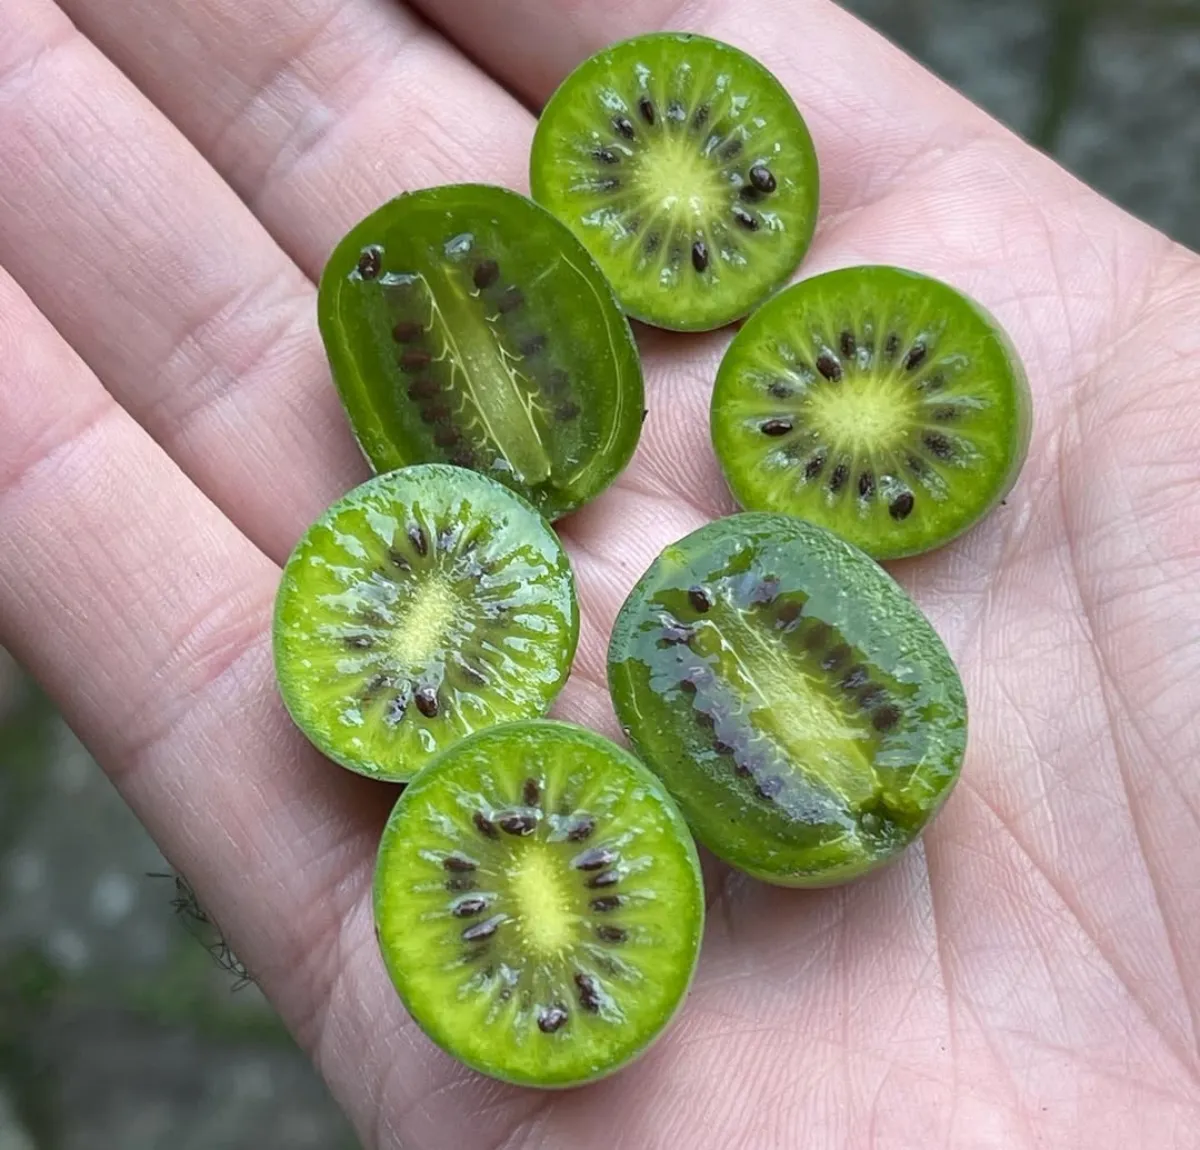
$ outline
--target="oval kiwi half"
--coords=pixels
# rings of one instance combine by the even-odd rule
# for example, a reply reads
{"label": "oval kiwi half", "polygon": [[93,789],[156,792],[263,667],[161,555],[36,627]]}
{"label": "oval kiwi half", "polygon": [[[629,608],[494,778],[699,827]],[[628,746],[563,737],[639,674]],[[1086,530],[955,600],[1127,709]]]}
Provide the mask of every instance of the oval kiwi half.
{"label": "oval kiwi half", "polygon": [[396,781],[406,781],[439,751],[481,727],[543,714],[567,678],[578,635],[578,612],[570,563],[555,533],[529,504],[496,482],[476,473],[445,465],[421,465],[377,476],[338,501],[306,532],[285,566],[275,608],[274,657],[282,699],[300,729],[330,758],[355,772]]}
{"label": "oval kiwi half", "polygon": [[811,243],[818,211],[819,186],[816,154],[807,126],[787,91],[763,65],[730,45],[692,34],[656,33],[618,43],[585,61],[561,84],[540,115],[531,158],[532,196],[564,220],[594,255],[629,314],[648,323],[676,330],[703,330],[722,326],[744,315],[789,278]]}
{"label": "oval kiwi half", "polygon": [[617,714],[640,756],[663,778],[701,842],[733,865],[772,883],[815,887],[849,880],[890,860],[911,843],[943,803],[958,776],[966,742],[966,703],[958,673],[934,629],[903,590],[869,556],[822,528],[790,516],[747,512],[709,524],[661,553],[618,614],[609,652],[609,680]]}
{"label": "oval kiwi half", "polygon": [[359,444],[377,472],[422,462],[446,462],[479,470],[523,495],[551,520],[574,510],[603,490],[626,465],[639,439],[643,412],[643,376],[633,336],[604,276],[578,240],[555,218],[524,196],[488,185],[451,185],[403,194],[362,221],[338,244],[321,278],[318,319],[337,386]]}
{"label": "oval kiwi half", "polygon": [[713,444],[732,492],[745,509],[792,513],[826,526],[880,560],[916,554],[944,544],[984,517],[1012,489],[1026,458],[1033,423],[1030,392],[1021,360],[997,321],[976,303],[936,279],[889,267],[855,267],[817,276],[786,289],[756,312],[735,336],[719,369],[711,410]]}
{"label": "oval kiwi half", "polygon": [[421,1028],[448,1052],[483,1073],[524,1085],[567,1087],[609,1074],[645,1050],[663,1030],[683,999],[696,963],[705,916],[697,852],[684,821],[660,782],[628,753],[592,732],[565,724],[545,721],[510,724],[477,734],[452,748],[420,773],[401,796],[382,838],[375,883],[375,912],[382,954],[404,1003]]}

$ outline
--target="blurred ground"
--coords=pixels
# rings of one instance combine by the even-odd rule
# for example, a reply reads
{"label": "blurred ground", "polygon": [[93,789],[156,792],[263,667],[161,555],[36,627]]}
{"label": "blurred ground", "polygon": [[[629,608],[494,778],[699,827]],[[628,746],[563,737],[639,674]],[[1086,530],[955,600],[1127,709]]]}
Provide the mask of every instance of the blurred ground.
{"label": "blurred ground", "polygon": [[[312,1073],[252,986],[235,991],[236,978],[212,960],[201,925],[174,911],[175,882],[148,876],[166,869],[153,846],[60,720],[0,652],[0,1150],[352,1150],[355,1141]],[[1192,247],[1200,247],[1200,222],[1195,189],[1200,183],[1200,7],[1195,0],[850,0],[856,10],[1024,135],[1056,154],[1090,183]]]}

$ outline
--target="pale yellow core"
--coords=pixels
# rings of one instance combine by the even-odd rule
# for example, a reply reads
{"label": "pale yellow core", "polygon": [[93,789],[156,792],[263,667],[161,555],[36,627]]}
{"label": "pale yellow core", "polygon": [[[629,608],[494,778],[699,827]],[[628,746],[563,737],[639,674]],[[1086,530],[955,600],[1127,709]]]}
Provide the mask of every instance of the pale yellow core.
{"label": "pale yellow core", "polygon": [[564,880],[561,860],[531,841],[520,851],[510,876],[510,883],[523,937],[529,948],[545,955],[560,953],[574,942],[574,917],[570,909],[570,896]]}
{"label": "pale yellow core", "polygon": [[428,662],[446,645],[447,633],[454,619],[460,601],[453,591],[441,578],[433,577],[417,585],[402,611],[394,630],[391,649],[394,656],[403,665],[418,665]]}
{"label": "pale yellow core", "polygon": [[916,402],[905,393],[913,391],[886,377],[858,375],[839,383],[814,388],[807,398],[812,422],[823,431],[828,439],[845,449],[866,455],[899,448],[909,436],[916,417]]}
{"label": "pale yellow core", "polygon": [[717,166],[712,159],[699,152],[693,139],[684,137],[679,139],[666,138],[637,157],[637,184],[647,204],[666,212],[690,212],[693,217],[708,219],[719,213],[728,200],[728,186],[722,184]]}

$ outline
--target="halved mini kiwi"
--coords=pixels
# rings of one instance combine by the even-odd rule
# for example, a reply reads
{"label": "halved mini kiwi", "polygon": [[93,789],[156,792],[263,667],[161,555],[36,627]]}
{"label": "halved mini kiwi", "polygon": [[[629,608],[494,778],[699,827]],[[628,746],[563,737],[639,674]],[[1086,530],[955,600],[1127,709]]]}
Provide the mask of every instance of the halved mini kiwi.
{"label": "halved mini kiwi", "polygon": [[640,756],[663,778],[701,842],[733,865],[772,883],[800,886],[828,885],[854,878],[893,858],[917,836],[943,802],[958,776],[966,742],[966,703],[958,673],[934,629],[903,590],[863,552],[824,529],[790,516],[746,512],[709,524],[662,552],[618,614],[609,652],[609,681],[618,716]]}
{"label": "halved mini kiwi", "polygon": [[274,654],[281,695],[296,724],[329,758],[359,773],[396,781],[406,781],[439,751],[481,727],[544,714],[567,677],[579,632],[572,568],[555,533],[529,504],[496,482],[473,472],[445,465],[421,465],[377,476],[338,501],[307,531],[285,566],[275,608]]}
{"label": "halved mini kiwi", "polygon": [[817,217],[819,193],[817,160],[808,128],[787,91],[762,64],[729,45],[693,34],[657,33],[621,42],[584,61],[563,83],[542,111],[530,160],[532,196],[566,222],[594,255],[628,313],[648,323],[676,330],[703,330],[722,326],[744,315],[789,278],[811,243]]}
{"label": "halved mini kiwi", "polygon": [[609,1074],[645,1050],[664,1028],[684,998],[697,958],[705,915],[698,858],[686,824],[659,781],[628,753],[589,730],[543,721],[510,724],[477,734],[452,748],[419,774],[400,798],[382,839],[375,883],[375,911],[381,951],[404,1004],[422,1029],[449,1053],[483,1073],[523,1085],[567,1087]]}
{"label": "halved mini kiwi", "polygon": [[632,333],[601,271],[568,229],[535,203],[510,191],[486,185],[452,185],[402,194],[360,223],[338,244],[321,278],[318,318],[336,383],[356,437],[377,472],[422,462],[445,462],[479,470],[523,495],[551,520],[576,509],[602,491],[626,465],[638,441],[643,415],[643,375]]}
{"label": "halved mini kiwi", "polygon": [[879,559],[912,555],[944,544],[984,517],[1012,488],[1024,463],[1031,435],[1032,405],[1025,373],[1016,351],[996,320],[977,304],[940,281],[892,267],[856,267],[817,276],[786,289],[756,312],[733,340],[719,369],[711,410],[713,444],[733,494],[749,510],[788,512],[824,525]]}

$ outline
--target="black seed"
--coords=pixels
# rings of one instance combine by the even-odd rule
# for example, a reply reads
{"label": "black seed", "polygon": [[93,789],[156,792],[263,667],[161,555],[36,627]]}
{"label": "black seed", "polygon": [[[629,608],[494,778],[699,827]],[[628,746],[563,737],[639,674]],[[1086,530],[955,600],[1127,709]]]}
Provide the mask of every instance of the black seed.
{"label": "black seed", "polygon": [[599,924],[594,928],[596,936],[603,941],[616,943],[620,943],[626,941],[628,937],[628,933],[625,929],[605,924]]}
{"label": "black seed", "polygon": [[774,380],[768,388],[769,393],[774,397],[780,399],[788,399],[794,394],[792,389],[785,381],[779,380]]}
{"label": "black seed", "polygon": [[776,626],[782,629],[786,629],[794,624],[801,614],[801,605],[793,601],[786,601],[777,608],[776,615]]}
{"label": "black seed", "polygon": [[476,870],[476,863],[472,860],[459,855],[447,855],[442,862],[443,868],[448,871],[457,872],[469,872]]}
{"label": "black seed", "polygon": [[437,395],[440,389],[436,381],[426,378],[414,381],[407,389],[406,394],[413,400],[424,400],[432,398]]}
{"label": "black seed", "polygon": [[773,193],[776,189],[776,180],[769,168],[764,165],[755,165],[750,168],[749,177],[751,186],[757,191],[764,194]]}
{"label": "black seed", "polygon": [[705,589],[699,586],[694,586],[688,590],[688,596],[689,602],[694,610],[703,614],[710,610],[712,605],[711,600]]}
{"label": "black seed", "polygon": [[438,447],[447,448],[453,447],[460,440],[461,436],[458,430],[452,427],[445,427],[440,429],[435,433],[434,442]]}
{"label": "black seed", "polygon": [[696,712],[695,719],[698,725],[711,730],[715,727],[715,718],[709,711],[704,710]]}
{"label": "black seed", "polygon": [[949,440],[942,434],[935,432],[926,432],[923,437],[923,442],[926,448],[940,460],[950,460],[953,455],[953,449]]}
{"label": "black seed", "polygon": [[606,148],[598,148],[591,153],[595,159],[601,163],[610,165],[620,163],[620,156],[615,152]]}
{"label": "black seed", "polygon": [[757,231],[760,225],[758,218],[741,206],[735,205],[732,210],[734,217],[740,226],[750,231]]}
{"label": "black seed", "polygon": [[382,251],[377,247],[369,247],[361,253],[357,266],[358,274],[365,280],[374,280],[382,273]]}
{"label": "black seed", "polygon": [[754,588],[750,596],[750,602],[753,604],[768,605],[774,602],[778,596],[780,587],[778,579],[772,577],[761,580]]}
{"label": "black seed", "polygon": [[559,1003],[545,1008],[538,1016],[537,1024],[541,1032],[549,1034],[558,1031],[568,1020],[568,1013],[565,1007]]}
{"label": "black seed", "polygon": [[869,471],[865,471],[860,474],[858,481],[858,491],[861,498],[867,499],[871,498],[875,490],[875,479],[873,473]]}
{"label": "black seed", "polygon": [[522,799],[527,806],[537,806],[540,801],[540,788],[538,782],[532,778],[528,778],[523,782],[522,793]]}
{"label": "black seed", "polygon": [[696,240],[693,244],[691,250],[691,258],[694,269],[699,273],[703,273],[709,266],[709,256],[707,246],[703,240]]}
{"label": "black seed", "polygon": [[870,710],[875,707],[885,699],[886,693],[883,688],[876,684],[872,684],[863,688],[858,697],[859,705],[865,709]]}
{"label": "black seed", "polygon": [[385,717],[385,721],[388,725],[393,726],[398,725],[404,718],[407,708],[407,703],[402,697],[395,697],[389,703]]}
{"label": "black seed", "polygon": [[538,333],[521,342],[519,349],[522,355],[528,357],[533,356],[544,350],[547,345],[548,340],[544,333]]}
{"label": "black seed", "polygon": [[475,812],[473,816],[473,822],[477,830],[486,837],[492,839],[498,838],[498,833],[495,824],[486,816],[481,812]]}
{"label": "black seed", "polygon": [[805,466],[805,479],[812,480],[819,476],[825,465],[826,461],[826,456],[821,453],[817,453],[808,460]]}
{"label": "black seed", "polygon": [[390,548],[388,552],[388,558],[390,563],[398,569],[402,571],[408,571],[411,569],[408,560],[400,551],[395,548]]}
{"label": "black seed", "polygon": [[577,869],[586,871],[599,870],[609,866],[618,859],[617,853],[608,847],[597,847],[588,849],[573,859],[571,865]]}
{"label": "black seed", "polygon": [[431,357],[428,352],[420,349],[409,349],[402,354],[399,361],[401,369],[407,373],[419,371],[430,363]]}
{"label": "black seed", "polygon": [[652,255],[657,252],[661,244],[661,236],[655,232],[649,232],[643,240],[643,250],[646,255]]}
{"label": "black seed", "polygon": [[933,413],[933,418],[939,422],[953,422],[958,418],[959,412],[957,408],[953,406],[946,405],[937,407]]}
{"label": "black seed", "polygon": [[590,816],[586,815],[580,817],[573,822],[566,834],[567,841],[578,842],[585,841],[593,832],[595,828],[595,820]]}
{"label": "black seed", "polygon": [[481,290],[488,288],[498,279],[500,270],[497,262],[493,260],[485,260],[477,265],[473,274],[473,280],[476,287]]}
{"label": "black seed", "polygon": [[451,912],[455,917],[464,918],[473,917],[483,912],[488,906],[487,900],[477,896],[464,899],[454,905]]}
{"label": "black seed", "polygon": [[462,660],[460,664],[465,678],[474,684],[479,686],[486,685],[487,681],[487,677],[483,671]]}
{"label": "black seed", "polygon": [[656,114],[654,105],[648,96],[642,96],[638,102],[639,111],[645,121],[649,124],[653,125],[656,120]]}
{"label": "black seed", "polygon": [[671,645],[688,644],[694,635],[693,630],[676,621],[665,623],[661,635],[662,640]]}
{"label": "black seed", "polygon": [[742,777],[749,777],[752,773],[751,767],[743,760],[736,760],[734,766],[734,771],[737,776]]}
{"label": "black seed", "polygon": [[726,142],[721,148],[719,152],[720,158],[724,160],[731,160],[740,154],[743,149],[743,144],[740,139],[734,138]]}
{"label": "black seed", "polygon": [[691,695],[696,693],[697,685],[693,679],[685,677],[681,680],[679,685],[681,690],[685,693]]}
{"label": "black seed", "polygon": [[450,456],[450,462],[454,465],[462,468],[469,469],[475,467],[476,463],[475,456],[468,447],[460,447],[455,453]]}
{"label": "black seed", "polygon": [[906,456],[906,465],[910,472],[919,478],[927,475],[928,470],[923,460],[911,453]]}
{"label": "black seed", "polygon": [[518,287],[510,286],[501,296],[497,305],[500,312],[504,314],[508,314],[522,307],[525,301],[524,295]]}
{"label": "black seed", "polygon": [[512,812],[504,815],[497,819],[497,824],[502,830],[511,835],[522,837],[529,835],[536,829],[539,820],[532,814],[520,812]]}
{"label": "black seed", "polygon": [[423,686],[414,693],[414,702],[419,712],[427,718],[437,717],[439,710],[439,703],[436,689],[430,686]]}
{"label": "black seed", "polygon": [[917,343],[911,349],[905,360],[905,368],[910,371],[915,371],[923,364],[927,357],[928,352],[925,344]]}
{"label": "black seed", "polygon": [[872,724],[877,731],[885,732],[895,727],[901,718],[899,709],[890,703],[876,709],[872,715]]}
{"label": "black seed", "polygon": [[840,382],[843,377],[843,369],[841,364],[830,352],[823,352],[816,360],[816,368],[824,378],[832,382]]}
{"label": "black seed", "polygon": [[901,339],[897,334],[893,333],[888,336],[885,346],[885,355],[888,360],[894,360],[899,352],[901,344]]}
{"label": "black seed", "polygon": [[483,941],[493,936],[496,932],[501,921],[495,917],[482,922],[475,924],[463,930],[460,937],[464,942],[474,942]]}
{"label": "black seed", "polygon": [[618,884],[621,877],[618,871],[610,869],[602,872],[589,879],[586,884],[588,888],[598,889]]}
{"label": "black seed", "polygon": [[420,524],[410,526],[407,532],[407,537],[411,545],[418,554],[423,557],[427,555],[428,551],[428,539],[425,530]]}
{"label": "black seed", "polygon": [[631,121],[625,117],[616,117],[613,121],[613,127],[620,135],[627,139],[631,140],[635,138],[635,130]]}
{"label": "black seed", "polygon": [[451,892],[461,893],[471,891],[476,889],[476,882],[474,876],[467,874],[451,876],[444,883],[445,889]]}
{"label": "black seed", "polygon": [[369,649],[373,646],[374,642],[370,636],[364,635],[353,635],[344,637],[344,642],[347,647],[354,649]]}
{"label": "black seed", "polygon": [[423,422],[430,425],[441,422],[449,418],[450,414],[450,408],[444,404],[439,403],[423,408],[420,412],[420,416]]}
{"label": "black seed", "polygon": [[693,114],[692,121],[692,125],[693,129],[698,130],[702,129],[708,122],[710,115],[710,110],[707,104],[700,104]]}
{"label": "black seed", "polygon": [[841,689],[848,692],[854,692],[865,686],[869,681],[869,675],[865,667],[861,665],[855,665],[844,674],[838,684]]}
{"label": "black seed", "polygon": [[761,432],[770,437],[778,437],[788,434],[793,430],[794,424],[791,418],[774,418],[763,423],[760,428]]}
{"label": "black seed", "polygon": [[758,783],[755,788],[760,797],[767,799],[772,799],[779,795],[783,789],[783,780],[777,776],[769,776]]}
{"label": "black seed", "polygon": [[420,338],[424,329],[420,324],[412,321],[400,321],[393,327],[393,338],[399,343],[410,343]]}
{"label": "black seed", "polygon": [[849,474],[849,470],[845,463],[838,463],[833,472],[829,480],[829,490],[835,494],[839,492],[845,484]]}
{"label": "black seed", "polygon": [[580,1005],[589,1012],[595,1013],[599,1011],[601,1003],[597,985],[594,979],[583,973],[575,973],[574,980],[579,992]]}
{"label": "black seed", "polygon": [[828,672],[832,672],[848,661],[852,656],[852,652],[849,646],[845,644],[839,644],[826,654],[821,663],[822,668]]}
{"label": "black seed", "polygon": [[674,122],[683,122],[686,118],[686,110],[683,104],[677,100],[673,100],[668,103],[667,114],[668,118]]}
{"label": "black seed", "polygon": [[603,896],[592,899],[589,905],[593,910],[603,913],[619,909],[622,904],[622,900],[620,896],[613,895],[611,896]]}
{"label": "black seed", "polygon": [[559,405],[555,410],[555,419],[559,422],[568,422],[574,419],[579,415],[580,411],[579,405],[573,402],[568,402]]}
{"label": "black seed", "polygon": [[841,333],[840,340],[841,351],[846,358],[851,358],[855,356],[857,351],[857,344],[854,334],[850,330],[846,330]]}
{"label": "black seed", "polygon": [[566,391],[569,387],[570,380],[568,374],[563,370],[559,368],[555,368],[547,375],[547,389],[554,394],[560,394]]}
{"label": "black seed", "polygon": [[939,372],[934,372],[922,380],[917,385],[919,390],[923,392],[934,392],[942,390],[946,384],[945,376]]}
{"label": "black seed", "polygon": [[897,521],[902,521],[910,515],[914,508],[915,501],[913,495],[909,492],[903,492],[890,503],[888,508],[890,516]]}

